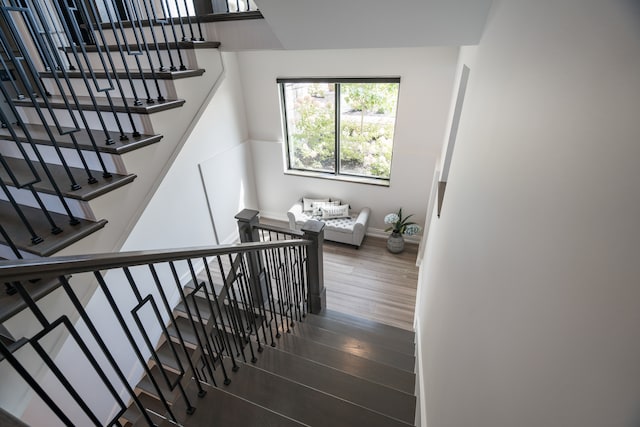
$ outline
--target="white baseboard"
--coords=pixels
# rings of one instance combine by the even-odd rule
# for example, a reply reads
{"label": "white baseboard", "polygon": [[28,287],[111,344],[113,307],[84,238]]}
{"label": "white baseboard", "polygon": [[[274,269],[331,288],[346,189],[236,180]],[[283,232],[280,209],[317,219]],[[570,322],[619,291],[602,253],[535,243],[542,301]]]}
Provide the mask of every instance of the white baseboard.
{"label": "white baseboard", "polygon": [[[366,234],[367,236],[383,238],[387,238],[390,234],[389,232],[386,232],[382,229],[380,229],[369,227]],[[411,244],[416,244],[416,245],[420,244],[421,239],[421,235],[408,236],[404,235],[404,239],[406,243]]]}

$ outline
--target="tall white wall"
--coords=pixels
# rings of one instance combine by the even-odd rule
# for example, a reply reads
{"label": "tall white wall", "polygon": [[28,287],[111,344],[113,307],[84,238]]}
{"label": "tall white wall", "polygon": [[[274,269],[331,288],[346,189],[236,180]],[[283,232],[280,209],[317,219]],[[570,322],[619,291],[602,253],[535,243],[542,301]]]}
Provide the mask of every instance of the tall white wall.
{"label": "tall white wall", "polygon": [[[456,66],[458,48],[407,48],[403,49],[376,49],[242,52],[238,54],[245,97],[249,134],[252,144],[259,207],[263,215],[286,219],[286,212],[295,201],[303,195],[332,196],[349,202],[354,210],[368,205],[372,210],[370,228],[385,229],[383,221],[385,215],[402,207],[405,212],[414,214],[417,221],[424,222],[433,168],[440,153]],[[387,187],[289,175],[284,175],[283,144],[279,95],[276,77],[333,77],[401,76],[401,80],[391,173],[391,186]]]}
{"label": "tall white wall", "polygon": [[[168,173],[123,246],[122,251],[162,248],[174,248],[203,245],[217,245],[199,165],[213,162],[231,169],[251,171],[251,166],[244,163],[245,159],[250,162],[250,158],[236,155],[235,150],[247,141],[248,136],[243,101],[243,92],[239,76],[238,64],[235,53],[222,53],[225,70],[224,80],[191,133],[184,147],[172,165]],[[223,192],[221,187],[235,185],[232,179],[227,181],[209,182],[204,183],[209,191],[223,196],[211,201],[217,205],[228,205],[239,206],[239,202],[235,195]],[[242,205],[257,206],[254,192],[246,192]],[[213,221],[227,221],[225,217],[214,217]],[[247,180],[253,180],[253,175],[248,175]]]}
{"label": "tall white wall", "polygon": [[421,276],[418,318],[421,374],[425,387],[421,411],[429,427],[467,426],[482,427],[637,426],[640,422],[640,262],[640,191],[640,120],[640,4],[626,0],[562,0],[554,1],[496,0],[473,65],[441,218],[432,220]]}

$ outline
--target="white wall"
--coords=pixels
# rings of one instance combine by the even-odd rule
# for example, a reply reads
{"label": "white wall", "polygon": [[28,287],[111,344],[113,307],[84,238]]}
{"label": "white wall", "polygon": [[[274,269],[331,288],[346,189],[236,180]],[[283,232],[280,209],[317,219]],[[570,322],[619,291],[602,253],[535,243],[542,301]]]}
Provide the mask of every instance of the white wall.
{"label": "white wall", "polygon": [[255,179],[253,171],[253,161],[249,142],[235,146],[203,162],[199,165],[215,228],[216,244],[229,244],[239,240],[237,221],[234,216],[244,209],[257,209],[257,197],[255,187]]}
{"label": "white wall", "polygon": [[[245,169],[245,164],[232,164],[243,159],[236,156],[227,157],[235,148],[246,142],[248,135],[244,111],[242,88],[239,78],[238,66],[235,53],[223,53],[223,60],[225,68],[225,77],[213,98],[193,130],[187,142],[177,158],[124,245],[121,251],[161,248],[174,248],[216,244],[204,189],[198,165],[204,161],[214,158],[223,159],[227,167]],[[222,205],[229,203],[237,204],[237,200],[217,199],[214,203]],[[230,182],[208,183],[210,189],[220,186],[234,184]],[[249,206],[257,205],[254,200],[245,200]]]}
{"label": "white wall", "polygon": [[473,66],[441,219],[433,219],[420,279],[419,338],[428,427],[464,426],[485,427],[637,426],[640,422],[640,286],[640,245],[640,191],[640,156],[638,112],[640,108],[640,7],[629,0],[561,0],[552,2],[496,1]]}
{"label": "white wall", "polygon": [[[426,203],[436,160],[440,154],[456,66],[458,48],[408,48],[404,49],[383,49],[244,52],[238,54],[247,111],[249,134],[252,143],[259,207],[263,215],[286,219],[286,211],[301,195],[330,196],[348,201],[356,211],[365,206],[372,207],[371,227],[384,230],[383,216],[402,207],[406,213],[413,213],[420,224],[425,221]],[[401,76],[401,81],[391,174],[391,186],[386,187],[288,175],[284,175],[283,145],[277,77],[319,77],[324,76],[352,77],[375,76]]]}

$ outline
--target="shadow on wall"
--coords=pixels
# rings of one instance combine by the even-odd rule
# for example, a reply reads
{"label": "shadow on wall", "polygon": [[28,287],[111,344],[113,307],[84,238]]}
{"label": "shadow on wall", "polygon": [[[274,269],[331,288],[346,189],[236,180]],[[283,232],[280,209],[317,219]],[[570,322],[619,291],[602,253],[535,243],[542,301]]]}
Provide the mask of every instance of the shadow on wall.
{"label": "shadow on wall", "polygon": [[219,154],[203,162],[198,165],[214,231],[217,244],[227,244],[235,242],[238,236],[235,215],[243,209],[257,209],[257,197],[251,152],[248,143],[243,143]]}

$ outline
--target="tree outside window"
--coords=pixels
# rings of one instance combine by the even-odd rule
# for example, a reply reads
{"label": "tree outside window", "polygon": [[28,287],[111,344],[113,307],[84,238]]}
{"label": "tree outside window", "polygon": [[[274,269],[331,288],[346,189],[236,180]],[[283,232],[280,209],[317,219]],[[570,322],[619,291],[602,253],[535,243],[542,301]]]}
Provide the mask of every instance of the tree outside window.
{"label": "tree outside window", "polygon": [[327,81],[316,80],[310,81],[281,79],[281,84],[284,106],[288,164],[290,170],[308,171],[328,174],[364,177],[389,181],[390,175],[394,132],[399,85],[399,79],[350,79]]}

